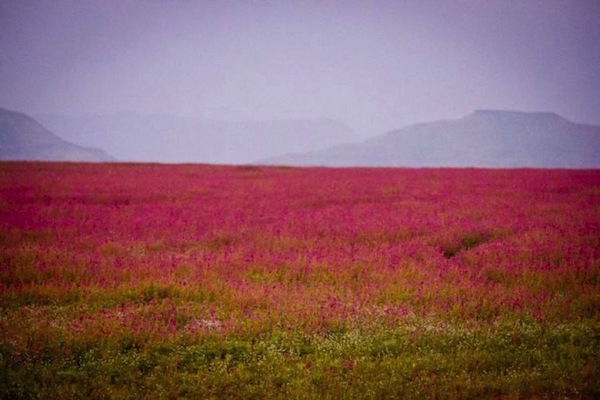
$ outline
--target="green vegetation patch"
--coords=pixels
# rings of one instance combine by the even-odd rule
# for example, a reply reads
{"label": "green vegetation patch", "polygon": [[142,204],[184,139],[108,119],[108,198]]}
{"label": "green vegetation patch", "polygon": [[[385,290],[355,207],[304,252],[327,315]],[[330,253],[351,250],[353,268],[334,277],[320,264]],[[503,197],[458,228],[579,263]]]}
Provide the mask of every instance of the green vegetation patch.
{"label": "green vegetation patch", "polygon": [[276,330],[257,336],[213,334],[195,338],[180,338],[165,342],[156,341],[141,349],[125,334],[108,342],[96,342],[79,337],[65,337],[50,329],[43,346],[20,347],[5,341],[0,345],[0,398],[107,398],[111,399],[146,398],[232,399],[273,398],[361,398],[596,398],[600,393],[600,368],[596,365],[600,354],[600,328],[596,323],[586,322],[553,325],[527,320],[510,320],[483,325],[449,323],[427,317],[410,319],[398,326],[375,325],[350,327],[307,335],[300,331]]}

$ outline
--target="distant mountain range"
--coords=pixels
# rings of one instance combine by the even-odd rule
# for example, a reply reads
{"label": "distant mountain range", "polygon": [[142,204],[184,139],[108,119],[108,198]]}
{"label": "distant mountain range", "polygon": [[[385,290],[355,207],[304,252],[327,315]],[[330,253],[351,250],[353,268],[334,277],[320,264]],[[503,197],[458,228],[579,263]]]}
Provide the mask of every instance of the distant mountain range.
{"label": "distant mountain range", "polygon": [[[600,168],[600,127],[571,122],[553,113],[528,113],[511,111],[479,110],[463,118],[412,125],[357,143],[357,136],[344,124],[329,119],[258,122],[239,122],[207,121],[171,116],[142,116],[134,114],[122,114],[98,117],[77,117],[40,116],[35,119],[21,113],[0,109],[0,160],[90,161],[173,162],[307,166],[465,167],[508,168],[520,167],[543,168]],[[41,121],[48,129],[35,120]]]}
{"label": "distant mountain range", "polygon": [[479,110],[461,119],[411,125],[359,143],[335,146],[319,151],[293,154],[262,160],[260,164],[300,166],[379,166],[402,167],[478,167],[501,168],[527,167],[538,168],[600,168],[600,127],[575,123],[567,120],[554,113],[534,113],[488,110]]}
{"label": "distant mountain range", "polygon": [[127,114],[117,114],[104,116],[86,117],[72,117],[41,115],[35,117],[64,139],[82,146],[90,146],[103,149],[121,161],[143,162],[244,164],[293,152],[309,152],[340,144],[359,140],[354,132],[342,123],[327,119],[305,120],[288,120],[261,122],[247,121],[234,122],[228,121],[197,120],[192,118],[170,116]]}
{"label": "distant mountain range", "polygon": [[90,162],[113,161],[114,159],[101,150],[74,145],[61,139],[30,117],[21,113],[0,109],[0,160],[54,161],[67,161]]}

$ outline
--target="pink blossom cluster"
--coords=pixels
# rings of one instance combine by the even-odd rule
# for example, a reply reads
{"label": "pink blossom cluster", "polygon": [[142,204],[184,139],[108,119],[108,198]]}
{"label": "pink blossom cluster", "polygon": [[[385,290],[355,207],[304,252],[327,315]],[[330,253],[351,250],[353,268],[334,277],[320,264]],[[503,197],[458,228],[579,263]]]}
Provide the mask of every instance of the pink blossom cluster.
{"label": "pink blossom cluster", "polygon": [[115,164],[4,163],[0,165],[0,298],[3,304],[86,304],[73,314],[67,325],[75,332],[96,332],[100,335],[122,329],[144,331],[146,335],[191,335],[228,330],[253,331],[276,326],[318,330],[342,324],[379,320],[394,323],[411,315],[435,315],[474,320],[520,314],[549,321],[599,316],[600,301],[600,170],[365,169],[289,168],[250,166]]}

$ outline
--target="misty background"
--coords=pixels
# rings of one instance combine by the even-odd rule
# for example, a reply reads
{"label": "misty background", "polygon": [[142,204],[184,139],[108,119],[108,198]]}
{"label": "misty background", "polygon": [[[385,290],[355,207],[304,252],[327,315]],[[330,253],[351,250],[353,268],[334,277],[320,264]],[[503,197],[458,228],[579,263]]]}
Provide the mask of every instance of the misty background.
{"label": "misty background", "polygon": [[204,119],[268,121],[272,120],[331,118],[349,125],[358,135],[371,136],[415,122],[461,117],[478,108],[529,111],[551,111],[578,122],[600,124],[600,7],[598,0],[404,1],[157,1],[113,0],[91,1],[69,0],[3,0],[0,4],[0,106],[35,115],[93,116],[124,112],[184,116]]}

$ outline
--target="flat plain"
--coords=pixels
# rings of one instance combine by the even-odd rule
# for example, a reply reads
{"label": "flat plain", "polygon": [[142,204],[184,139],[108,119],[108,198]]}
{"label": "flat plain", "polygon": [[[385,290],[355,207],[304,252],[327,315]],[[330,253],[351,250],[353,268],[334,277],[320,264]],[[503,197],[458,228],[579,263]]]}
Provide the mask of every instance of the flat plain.
{"label": "flat plain", "polygon": [[599,398],[600,390],[600,170],[522,170],[361,168],[347,169],[188,165],[37,163],[0,163],[0,398],[80,398],[140,399],[168,398],[260,399],[417,398]]}

